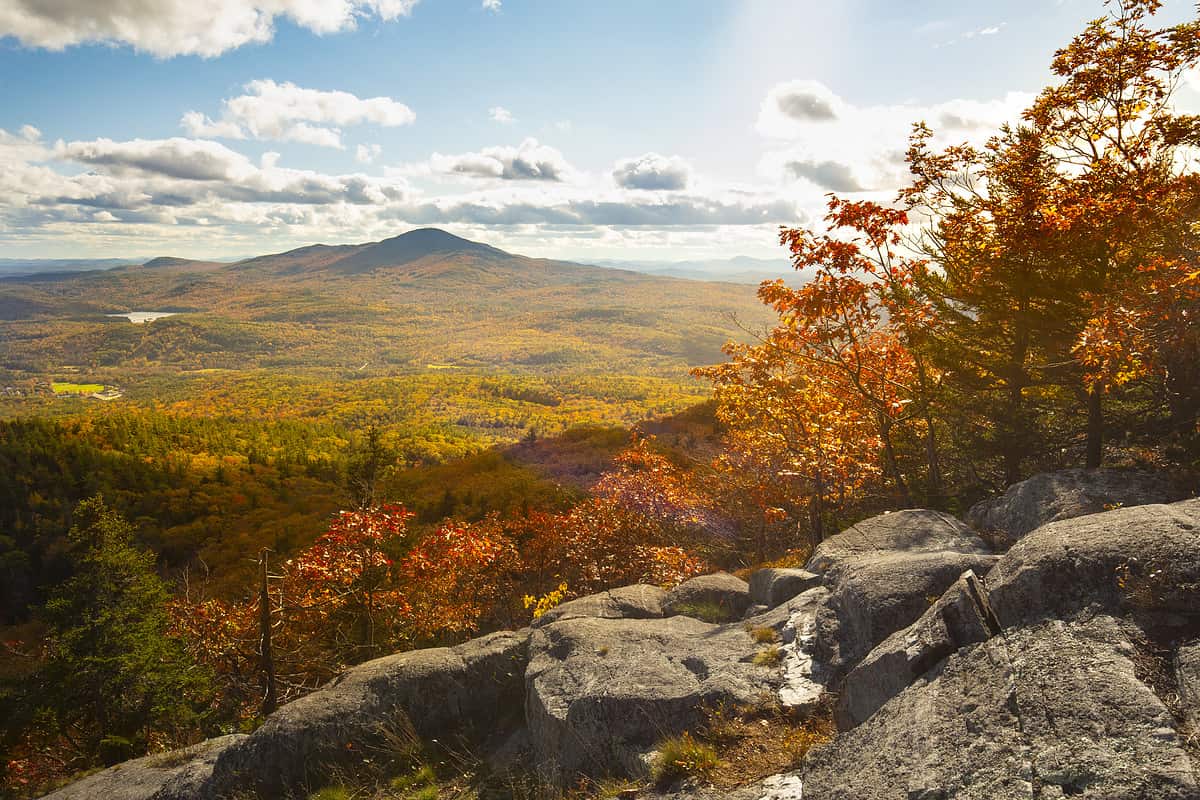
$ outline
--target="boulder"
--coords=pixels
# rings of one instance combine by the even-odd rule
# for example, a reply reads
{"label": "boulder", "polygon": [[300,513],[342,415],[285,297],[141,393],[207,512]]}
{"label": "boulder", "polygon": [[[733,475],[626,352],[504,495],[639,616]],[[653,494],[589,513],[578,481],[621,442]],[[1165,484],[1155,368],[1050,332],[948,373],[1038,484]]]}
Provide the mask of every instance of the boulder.
{"label": "boulder", "polygon": [[519,727],[529,632],[497,632],[454,647],[410,651],[370,661],[353,668],[319,690],[280,708],[253,734],[223,751],[216,761],[208,796],[222,797],[251,789],[269,797],[284,797],[347,760],[360,760],[391,737],[415,734],[422,739],[483,737],[504,730],[506,720]]}
{"label": "boulder", "polygon": [[999,557],[980,553],[945,551],[877,551],[846,560],[837,569],[837,580],[829,587],[829,595],[818,610],[815,622],[814,656],[827,668],[831,681],[841,678],[884,639],[918,620],[937,599],[968,570],[982,575],[988,572]]}
{"label": "boulder", "polygon": [[660,618],[666,615],[664,606],[667,601],[667,593],[658,586],[638,584],[602,592],[568,601],[552,609],[533,621],[532,628],[541,627],[563,619],[586,618],[628,619]]}
{"label": "boulder", "polygon": [[802,569],[786,568],[766,568],[757,570],[751,574],[749,583],[751,600],[755,604],[774,608],[807,590],[820,584],[821,580],[820,576]]}
{"label": "boulder", "polygon": [[751,604],[750,588],[746,581],[724,572],[696,577],[682,583],[667,593],[664,610],[668,615],[681,614],[705,619],[711,614],[718,618],[706,619],[711,622],[740,619]]}
{"label": "boulder", "polygon": [[1151,505],[1132,507],[1051,523],[1031,532],[1016,543],[987,577],[991,604],[1004,628],[1048,617],[1067,618],[1082,611],[1115,610],[1154,614],[1156,626],[1185,625],[1200,614],[1200,498],[1167,505]]}
{"label": "boulder", "polygon": [[[1195,800],[1200,794],[1197,777],[1167,707],[1138,677],[1132,636],[1112,617],[1098,616],[1083,624],[1049,620],[963,648],[881,707],[869,720],[811,753],[802,774],[803,800],[987,800],[1024,797],[1049,798],[1072,796],[1110,800]],[[800,800],[798,791],[778,799]]]}
{"label": "boulder", "polygon": [[999,625],[987,602],[986,589],[973,571],[967,571],[913,624],[891,635],[873,649],[846,677],[842,685],[836,712],[839,728],[849,729],[865,721],[885,703],[956,651],[969,644],[985,641],[999,632]]}
{"label": "boulder", "polygon": [[218,755],[247,738],[241,734],[233,734],[205,741],[193,746],[170,752],[151,755],[121,764],[86,777],[46,796],[44,800],[153,800],[191,800],[200,795],[212,772]]}
{"label": "boulder", "polygon": [[862,521],[820,543],[814,551],[805,568],[809,572],[821,574],[827,584],[834,581],[843,565],[869,555],[881,553],[933,553],[945,551],[986,555],[993,551],[979,535],[953,516],[938,511],[919,509],[909,509],[879,515]]}
{"label": "boulder", "polygon": [[1039,474],[1011,486],[1001,495],[978,502],[968,511],[966,521],[976,530],[1002,534],[1010,540],[1016,540],[1047,523],[1102,512],[1113,508],[1168,503],[1183,499],[1188,495],[1177,482],[1164,473],[1139,470],[1102,468],[1098,469],[1075,469]]}
{"label": "boulder", "polygon": [[703,719],[703,708],[723,702],[754,704],[774,695],[782,681],[779,664],[754,665],[755,654],[769,646],[756,643],[742,624],[711,625],[689,617],[678,616],[660,620],[618,620],[587,618],[563,620],[535,630],[530,642],[530,662],[526,677],[526,716],[536,761],[545,779],[558,786],[574,784],[581,775],[593,778],[643,776],[647,772],[646,756],[663,737],[698,728]]}

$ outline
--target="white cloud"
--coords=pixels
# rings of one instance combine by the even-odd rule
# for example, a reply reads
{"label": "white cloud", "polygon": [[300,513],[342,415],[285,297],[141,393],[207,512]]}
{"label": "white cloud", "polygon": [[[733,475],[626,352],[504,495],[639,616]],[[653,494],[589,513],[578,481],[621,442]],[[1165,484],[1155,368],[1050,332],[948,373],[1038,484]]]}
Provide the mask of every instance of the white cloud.
{"label": "white cloud", "polygon": [[1002,123],[1016,119],[1033,98],[1030,94],[1013,92],[998,100],[982,101],[957,99],[928,105],[856,106],[815,81],[795,81],[772,87],[762,102],[757,123],[758,132],[781,143],[778,148],[765,155],[759,164],[764,175],[788,183],[798,183],[815,192],[892,192],[909,180],[904,155],[913,122],[924,120],[935,130],[935,144],[968,141],[979,143],[994,133]]}
{"label": "white cloud", "polygon": [[515,122],[515,119],[509,110],[500,106],[489,108],[489,117],[494,121],[503,124],[511,124]]}
{"label": "white cloud", "polygon": [[969,41],[978,38],[992,36],[999,34],[1007,27],[1008,22],[1002,22],[995,25],[986,26],[982,28],[966,31],[955,37],[933,45],[934,49],[945,47],[954,46],[960,42]]}
{"label": "white cloud", "polygon": [[518,147],[502,146],[485,148],[481,151],[454,155],[433,154],[429,162],[430,169],[437,173],[483,179],[496,179],[510,181],[548,181],[555,182],[568,180],[575,172],[559,150],[539,143],[536,139],[527,138]]}
{"label": "white cloud", "polygon": [[681,190],[687,187],[691,174],[691,167],[687,162],[677,156],[667,157],[654,153],[647,153],[637,158],[618,161],[615,165],[612,176],[617,185],[625,188],[647,190]]}
{"label": "white cloud", "polygon": [[482,0],[482,8],[493,13],[500,13],[502,4],[501,0]]}
{"label": "white cloud", "polygon": [[196,111],[186,112],[180,124],[191,136],[240,139],[250,137],[258,139],[293,141],[335,148],[342,148],[340,127],[368,123],[389,127],[408,125],[415,121],[415,114],[408,106],[388,97],[360,98],[346,91],[328,91],[303,88],[289,82],[279,83],[269,80],[253,80],[244,86],[245,94],[225,100],[221,117],[215,121]]}
{"label": "white cloud", "polygon": [[382,149],[379,144],[358,144],[356,147],[355,156],[356,160],[361,163],[371,163],[381,156]]}
{"label": "white cloud", "polygon": [[363,17],[390,21],[409,14],[418,0],[206,0],[202,3],[195,0],[6,0],[0,4],[0,36],[13,36],[25,45],[56,50],[83,43],[96,42],[126,45],[163,57],[182,55],[214,56],[249,43],[269,41],[273,37],[276,20],[280,17],[320,34],[353,29]]}

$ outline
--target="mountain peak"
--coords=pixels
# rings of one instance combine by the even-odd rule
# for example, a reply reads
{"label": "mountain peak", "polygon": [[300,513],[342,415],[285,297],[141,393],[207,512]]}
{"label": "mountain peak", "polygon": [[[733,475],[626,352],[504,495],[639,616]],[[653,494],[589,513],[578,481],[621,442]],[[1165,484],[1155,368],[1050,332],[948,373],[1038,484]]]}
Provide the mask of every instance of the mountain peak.
{"label": "mountain peak", "polygon": [[382,267],[402,265],[428,256],[466,253],[497,256],[508,256],[505,252],[489,245],[471,241],[437,228],[420,228],[378,242],[361,245],[355,252],[337,261],[336,268],[343,272],[360,272]]}

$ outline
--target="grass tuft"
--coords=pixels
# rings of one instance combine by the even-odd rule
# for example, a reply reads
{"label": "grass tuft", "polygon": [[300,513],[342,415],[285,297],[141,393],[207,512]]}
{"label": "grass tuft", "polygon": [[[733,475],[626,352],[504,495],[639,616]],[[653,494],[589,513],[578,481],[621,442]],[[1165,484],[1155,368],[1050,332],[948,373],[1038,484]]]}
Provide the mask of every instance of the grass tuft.
{"label": "grass tuft", "polygon": [[679,736],[668,738],[659,744],[653,761],[652,776],[656,783],[665,784],[687,777],[705,777],[714,771],[721,764],[716,751],[711,745],[696,741],[687,731]]}

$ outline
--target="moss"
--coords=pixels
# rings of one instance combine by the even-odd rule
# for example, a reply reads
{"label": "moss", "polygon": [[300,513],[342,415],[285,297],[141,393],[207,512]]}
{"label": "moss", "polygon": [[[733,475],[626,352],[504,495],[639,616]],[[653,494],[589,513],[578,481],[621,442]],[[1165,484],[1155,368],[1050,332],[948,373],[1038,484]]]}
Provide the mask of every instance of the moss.
{"label": "moss", "polygon": [[674,609],[675,613],[696,618],[709,623],[722,623],[731,621],[733,616],[729,608],[717,602],[696,602],[676,605]]}

